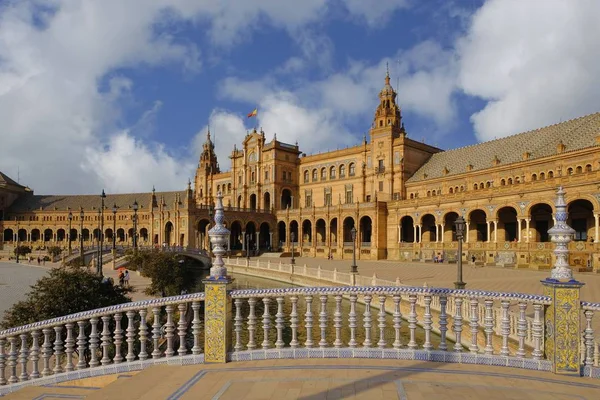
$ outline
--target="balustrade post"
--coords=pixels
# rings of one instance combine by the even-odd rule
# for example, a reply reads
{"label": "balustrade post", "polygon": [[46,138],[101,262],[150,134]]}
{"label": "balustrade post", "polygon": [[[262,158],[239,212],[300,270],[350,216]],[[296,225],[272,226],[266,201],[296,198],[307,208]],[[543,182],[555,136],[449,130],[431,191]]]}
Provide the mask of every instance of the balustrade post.
{"label": "balustrade post", "polygon": [[447,296],[444,294],[439,296],[440,310],[439,319],[440,339],[440,343],[438,347],[439,350],[446,351],[447,349],[447,340],[446,342],[448,320],[447,317],[447,304],[448,300]]}
{"label": "balustrade post", "polygon": [[7,381],[5,376],[6,362],[6,352],[5,354],[6,339],[2,338],[0,338],[0,385],[6,385]]}
{"label": "balustrade post", "polygon": [[298,300],[298,296],[294,295],[290,298],[292,305],[292,309],[290,315],[290,327],[292,331],[292,336],[290,344],[290,348],[296,348],[299,344],[297,339],[298,317],[297,306]]}
{"label": "balustrade post", "polygon": [[549,327],[545,343],[546,358],[552,362],[552,373],[564,375],[580,375],[580,316],[581,312],[580,299],[580,290],[584,284],[575,280],[569,264],[569,254],[568,245],[576,231],[567,225],[568,212],[563,188],[559,187],[557,191],[557,198],[555,204],[555,224],[548,232],[551,237],[551,241],[556,244],[554,251],[556,260],[550,277],[543,281],[545,295],[551,297],[551,302],[544,312],[545,320],[545,325]]}
{"label": "balustrade post", "polygon": [[377,344],[379,348],[385,348],[387,343],[385,339],[386,315],[385,307],[386,295],[379,295],[379,305],[380,309],[378,317],[378,325],[380,332],[379,336],[379,340]]}
{"label": "balustrade post", "polygon": [[321,338],[319,342],[319,347],[324,349],[327,345],[327,341],[326,334],[328,315],[327,317],[327,303],[328,295],[321,295],[320,298],[321,304],[321,308],[319,316],[319,325],[321,332]]}
{"label": "balustrade post", "polygon": [[114,337],[114,342],[115,354],[113,358],[113,363],[120,363],[124,360],[121,354],[121,348],[123,336],[123,331],[121,327],[122,313],[118,313],[114,315],[115,324]]}
{"label": "balustrade post", "polygon": [[160,358],[161,354],[161,351],[159,347],[159,343],[161,336],[160,327],[161,329],[160,318],[161,307],[156,306],[152,308],[153,315],[152,336],[153,345],[152,358],[155,359]]}
{"label": "balustrade post", "polygon": [[276,315],[276,322],[277,340],[275,344],[277,349],[280,349],[284,347],[283,335],[284,323],[284,312],[283,314],[284,297],[281,296],[276,299],[278,307]]}
{"label": "balustrade post", "polygon": [[271,347],[269,337],[269,332],[271,325],[269,309],[269,306],[271,299],[267,297],[262,299],[264,307],[263,318],[262,320],[263,324],[263,337],[262,348],[266,350]]}
{"label": "balustrade post", "polygon": [[10,375],[8,381],[10,383],[14,383],[18,382],[18,378],[16,373],[17,367],[17,353],[16,347],[18,338],[15,336],[7,338],[10,344],[10,349],[8,359],[8,365],[10,368]]}
{"label": "balustrade post", "polygon": [[341,309],[342,301],[342,295],[335,295],[336,308],[334,314],[334,323],[335,333],[336,337],[334,343],[334,347],[341,348],[343,343],[341,339],[342,319],[342,313]]}
{"label": "balustrade post", "polygon": [[313,320],[312,305],[312,301],[313,297],[310,295],[305,296],[306,305],[305,322],[306,332],[306,336],[305,347],[310,349],[313,345],[312,334]]}
{"label": "balustrade post", "polygon": [[584,364],[587,367],[592,367],[594,362],[594,331],[592,327],[592,323],[594,312],[590,310],[586,310],[584,313],[586,321],[586,328],[584,332],[585,355]]}
{"label": "balustrade post", "polygon": [[[234,321],[234,327],[236,339],[235,340],[234,351],[240,351],[244,348],[241,342],[241,336],[243,325],[243,320],[241,312],[242,307],[243,303],[243,299],[237,297],[234,302],[236,310],[236,313]],[[194,316],[196,313],[196,308],[200,309],[199,308],[199,304],[194,310]],[[194,351],[197,345],[194,345],[193,353],[196,354]],[[196,317],[194,317],[194,322],[196,321]]]}
{"label": "balustrade post", "polygon": [[394,328],[395,334],[395,338],[393,346],[397,350],[401,348],[401,344],[400,333],[402,317],[400,308],[401,296],[402,295],[396,294],[393,297],[394,306],[393,321]]}
{"label": "balustrade post", "polygon": [[248,350],[252,350],[256,348],[255,335],[256,326],[256,322],[257,318],[255,312],[255,307],[258,299],[252,297],[248,299],[249,306],[248,327],[248,331],[249,335],[247,347]]}
{"label": "balustrade post", "polygon": [[454,301],[455,301],[455,307],[454,326],[455,338],[456,338],[453,350],[456,352],[461,352],[463,348],[461,341],[462,325],[463,324],[462,309],[463,299],[457,296]]}
{"label": "balustrade post", "polygon": [[372,344],[371,337],[371,329],[372,325],[371,324],[372,320],[371,305],[372,296],[368,294],[364,296],[365,310],[363,317],[363,324],[365,332],[365,339],[363,343],[363,347],[369,348]]}
{"label": "balustrade post", "polygon": [[98,357],[97,351],[99,348],[99,343],[100,343],[99,339],[98,326],[99,319],[95,317],[90,319],[91,330],[89,343],[90,353],[90,358],[89,367],[97,367],[100,363]]}
{"label": "balustrade post", "polygon": [[103,316],[101,317],[103,324],[103,328],[101,338],[102,355],[101,364],[106,365],[111,362],[109,355],[109,349],[111,345],[110,330],[109,331],[110,316]]}
{"label": "balustrade post", "polygon": [[233,280],[228,274],[223,259],[230,232],[224,225],[224,216],[222,198],[222,192],[217,192],[216,199],[214,225],[208,232],[213,248],[214,257],[209,277],[203,281],[205,285],[205,311],[204,315],[205,339],[205,363],[227,363],[227,353],[232,350],[233,301],[228,293],[228,289]]}
{"label": "balustrade post", "polygon": [[62,364],[62,355],[64,354],[63,349],[62,332],[63,327],[61,326],[54,327],[55,335],[54,348],[55,366],[53,370],[55,374],[60,373],[64,371]]}
{"label": "balustrade post", "polygon": [[479,349],[477,339],[478,330],[479,326],[478,321],[478,301],[475,297],[470,299],[471,313],[470,319],[471,343],[469,350],[472,353],[478,353]]}
{"label": "balustrade post", "polygon": [[417,350],[418,346],[416,342],[416,338],[417,318],[416,308],[417,296],[416,294],[409,294],[409,299],[410,309],[408,317],[408,324],[410,335],[410,339],[408,344],[408,348],[412,350]]}
{"label": "balustrade post", "polygon": [[356,337],[357,317],[356,313],[356,309],[357,295],[355,294],[350,294],[349,297],[350,302],[349,323],[350,333],[349,348],[353,348],[357,346]]}
{"label": "balustrade post", "polygon": [[21,373],[19,377],[19,381],[25,381],[29,379],[29,376],[27,372],[28,350],[27,345],[28,345],[27,341],[28,339],[27,334],[21,334],[20,336],[21,342],[21,346],[19,354],[19,362],[21,365]]}
{"label": "balustrade post", "polygon": [[199,313],[200,307],[200,301],[192,301],[193,318],[192,325],[193,345],[192,350],[192,354],[195,355],[201,354],[202,350],[200,343],[200,330],[201,326],[200,311]]}
{"label": "balustrade post", "polygon": [[[32,345],[30,355],[30,359],[32,366],[32,372],[30,376],[31,379],[36,379],[40,377],[39,367],[40,353],[39,339],[42,333],[38,330],[32,331]],[[4,376],[3,370],[0,374],[0,385],[2,379]],[[0,350],[0,354],[3,352]]]}
{"label": "balustrade post", "polygon": [[128,322],[126,333],[126,340],[128,349],[126,357],[127,362],[131,362],[135,360],[136,357],[134,352],[134,348],[136,332],[134,324],[134,319],[136,314],[135,311],[128,311],[126,314]]}
{"label": "balustrade post", "polygon": [[73,363],[73,354],[75,350],[75,340],[73,336],[73,332],[74,324],[72,323],[67,323],[65,326],[67,330],[67,335],[65,345],[65,352],[67,357],[67,361],[65,367],[65,371],[68,372],[72,371],[76,368]]}
{"label": "balustrade post", "polygon": [[431,342],[432,322],[431,306],[432,298],[431,294],[425,293],[423,297],[425,307],[424,314],[423,325],[425,332],[425,340],[423,346],[423,350],[432,350],[433,346]]}
{"label": "balustrade post", "polygon": [[493,355],[493,345],[492,341],[494,324],[493,311],[493,307],[494,301],[486,298],[485,303],[485,311],[484,324],[485,330],[484,328],[486,339],[486,345],[484,351],[486,355]]}
{"label": "balustrade post", "polygon": [[541,318],[541,314],[543,306],[540,304],[534,304],[534,320],[532,326],[532,331],[534,343],[534,348],[532,352],[532,358],[536,360],[541,360],[543,355],[542,348],[543,327],[543,323]]}
{"label": "balustrade post", "polygon": [[178,306],[179,315],[178,328],[179,343],[179,347],[177,351],[178,356],[182,356],[187,354],[187,348],[185,340],[187,332],[187,322],[186,318],[187,310],[187,303],[180,303]]}

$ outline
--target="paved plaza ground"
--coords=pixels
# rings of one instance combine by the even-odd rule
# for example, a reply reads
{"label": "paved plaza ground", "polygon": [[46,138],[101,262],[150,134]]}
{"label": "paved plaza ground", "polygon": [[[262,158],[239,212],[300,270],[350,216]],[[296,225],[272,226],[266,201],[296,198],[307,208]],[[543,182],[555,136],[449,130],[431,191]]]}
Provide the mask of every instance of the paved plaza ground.
{"label": "paved plaza ground", "polygon": [[564,377],[541,372],[498,367],[413,361],[371,360],[367,359],[310,359],[306,360],[272,360],[185,366],[154,366],[140,372],[132,372],[41,387],[30,387],[5,397],[12,400],[65,398],[96,400],[104,399],[239,400],[275,400],[300,399],[304,400],[355,399],[377,400],[382,399],[415,400],[483,399],[488,400],[552,400],[597,399],[600,392],[600,381],[578,377]]}
{"label": "paved plaza ground", "polygon": [[[378,278],[394,281],[399,277],[402,284],[412,286],[422,286],[426,284],[431,287],[440,287],[453,288],[457,277],[457,264],[442,264],[410,262],[357,260],[359,274],[363,276],[372,276],[376,274]],[[464,263],[463,268],[463,281],[467,283],[466,289],[475,289],[504,292],[516,292],[534,294],[542,294],[543,288],[540,281],[550,276],[550,270],[544,271],[484,266],[486,267],[477,267]],[[581,293],[582,300],[593,302],[600,302],[600,274],[594,273],[575,273],[575,279],[585,283]],[[352,260],[329,260],[317,258],[296,257],[296,265],[301,266],[305,264],[309,267],[321,266],[322,269],[332,270],[336,267],[339,272],[349,272]],[[264,258],[260,261],[282,262],[289,263],[289,258]]]}
{"label": "paved plaza ground", "polygon": [[0,262],[0,320],[5,311],[10,308],[13,304],[26,298],[26,293],[29,292],[30,286],[34,285],[40,278],[47,274],[48,268],[52,267],[48,262],[46,266],[37,266],[37,264],[18,263],[12,262]]}

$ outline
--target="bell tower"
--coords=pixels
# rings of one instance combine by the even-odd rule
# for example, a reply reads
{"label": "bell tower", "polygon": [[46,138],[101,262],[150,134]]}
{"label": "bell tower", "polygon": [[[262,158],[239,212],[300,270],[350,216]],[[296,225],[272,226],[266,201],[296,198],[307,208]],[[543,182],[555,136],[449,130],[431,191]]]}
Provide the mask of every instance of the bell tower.
{"label": "bell tower", "polygon": [[401,110],[396,101],[397,94],[390,83],[389,69],[387,69],[386,73],[384,86],[379,94],[379,98],[380,102],[375,112],[372,128],[372,134],[377,134],[391,130],[393,137],[398,137],[401,135],[405,135],[404,127],[402,121]]}
{"label": "bell tower", "polygon": [[213,175],[220,173],[219,165],[215,151],[214,152],[215,146],[211,139],[210,127],[208,128],[206,140],[203,145],[203,150],[201,154],[196,174],[195,181],[196,200],[198,204],[210,204],[213,195],[217,195],[212,193],[212,185]]}

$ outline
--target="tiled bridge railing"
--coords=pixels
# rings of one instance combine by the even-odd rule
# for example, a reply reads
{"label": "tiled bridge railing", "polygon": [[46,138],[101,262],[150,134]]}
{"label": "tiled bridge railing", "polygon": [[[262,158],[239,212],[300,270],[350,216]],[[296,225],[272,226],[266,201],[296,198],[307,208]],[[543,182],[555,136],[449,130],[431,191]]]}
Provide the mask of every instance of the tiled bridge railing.
{"label": "tiled bridge railing", "polygon": [[[230,291],[229,295],[234,307],[230,329],[226,329],[233,345],[227,358],[233,361],[253,359],[280,358],[359,357],[471,363],[551,371],[552,361],[546,359],[543,346],[544,326],[543,310],[550,300],[544,296],[415,287],[323,287],[245,290]],[[44,384],[139,369],[155,364],[177,364],[200,363],[204,361],[205,340],[204,293],[185,295],[131,303],[81,313],[0,331],[0,385],[0,395],[28,385]],[[511,320],[503,314],[500,336],[494,335],[493,305],[496,300],[505,305],[531,305],[534,310],[534,347],[525,347],[525,326],[522,319],[518,320],[516,328],[520,339],[514,344],[509,338]],[[581,362],[585,376],[599,377],[598,352],[594,347],[593,314],[600,310],[600,304],[581,303],[586,322],[580,331],[584,341]],[[480,324],[475,316],[481,303],[484,307],[484,323]],[[472,311],[471,318],[464,318],[462,304],[468,304]],[[435,299],[441,306],[439,313],[433,313],[431,307]],[[447,305],[452,300],[456,305],[454,313],[447,312]],[[421,296],[424,306],[422,310],[416,306]],[[405,302],[409,313],[401,314]]]}
{"label": "tiled bridge railing", "polygon": [[[305,282],[321,284],[342,285],[350,285],[354,283],[359,286],[403,286],[399,277],[394,281],[378,278],[375,274],[371,277],[357,275],[353,277],[350,273],[329,270],[298,265],[285,264],[281,262],[277,262],[254,260],[249,260],[242,258],[229,258],[224,261],[231,272],[274,278],[273,273],[278,274],[280,279],[288,281],[290,277],[295,278],[303,278]],[[508,312],[510,332],[509,333],[509,340],[518,342],[520,338],[517,327],[524,322],[519,322],[520,318],[525,318],[525,346],[533,347],[535,339],[533,334],[534,330],[534,312],[532,304],[519,305],[513,302],[506,311],[503,307],[507,307],[507,303],[501,304],[500,300],[495,300],[492,310],[493,328],[494,334],[499,335],[502,330],[502,321],[505,317],[503,313]],[[477,316],[479,326],[485,326],[485,302],[479,302],[477,310],[473,313],[469,302],[462,302],[462,317],[470,320],[473,315]],[[446,311],[453,315],[456,314],[456,304],[453,297],[449,297],[446,307]],[[438,297],[433,297],[431,304],[431,309],[439,313],[442,308]],[[419,296],[417,302],[418,307],[424,307],[424,296]]]}

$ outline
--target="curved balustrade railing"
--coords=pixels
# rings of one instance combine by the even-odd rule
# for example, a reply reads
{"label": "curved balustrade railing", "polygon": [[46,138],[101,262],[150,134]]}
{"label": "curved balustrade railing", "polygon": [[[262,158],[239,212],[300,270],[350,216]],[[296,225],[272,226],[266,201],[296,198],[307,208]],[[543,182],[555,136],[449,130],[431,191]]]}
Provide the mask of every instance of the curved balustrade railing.
{"label": "curved balustrade railing", "polygon": [[[271,358],[338,357],[355,357],[415,359],[434,361],[476,363],[551,371],[551,361],[544,359],[544,307],[550,303],[550,297],[515,293],[400,286],[295,287],[275,289],[234,290],[229,292],[234,306],[230,333],[233,348],[229,356],[232,361]],[[186,295],[123,304],[75,314],[0,331],[0,386],[0,394],[37,382],[61,381],[143,368],[147,365],[163,362],[181,364],[191,356],[193,364],[204,362],[204,292]],[[600,310],[600,304],[581,302],[585,322],[582,328],[582,366],[586,375],[600,377],[598,365],[598,348],[593,327],[593,314]],[[527,346],[525,339],[527,333],[526,312],[529,308],[533,313],[532,334],[534,346]],[[508,318],[511,306],[520,310],[517,320]],[[500,310],[500,332],[495,331],[497,306]],[[439,304],[439,312],[433,309],[432,304]],[[517,339],[510,338],[514,330]],[[483,324],[478,316],[483,313]]]}
{"label": "curved balustrade railing", "polygon": [[[202,318],[201,311],[204,292],[186,295],[128,303],[82,312],[0,331],[0,385],[14,384],[39,379],[66,372],[62,380],[77,379],[68,373],[73,371],[99,369],[110,365],[142,362],[188,354],[199,355],[203,352]],[[97,370],[97,375],[130,370],[128,366],[110,371]],[[91,376],[89,372],[78,377]],[[0,389],[0,395],[8,391]],[[143,368],[141,364],[135,369]]]}

